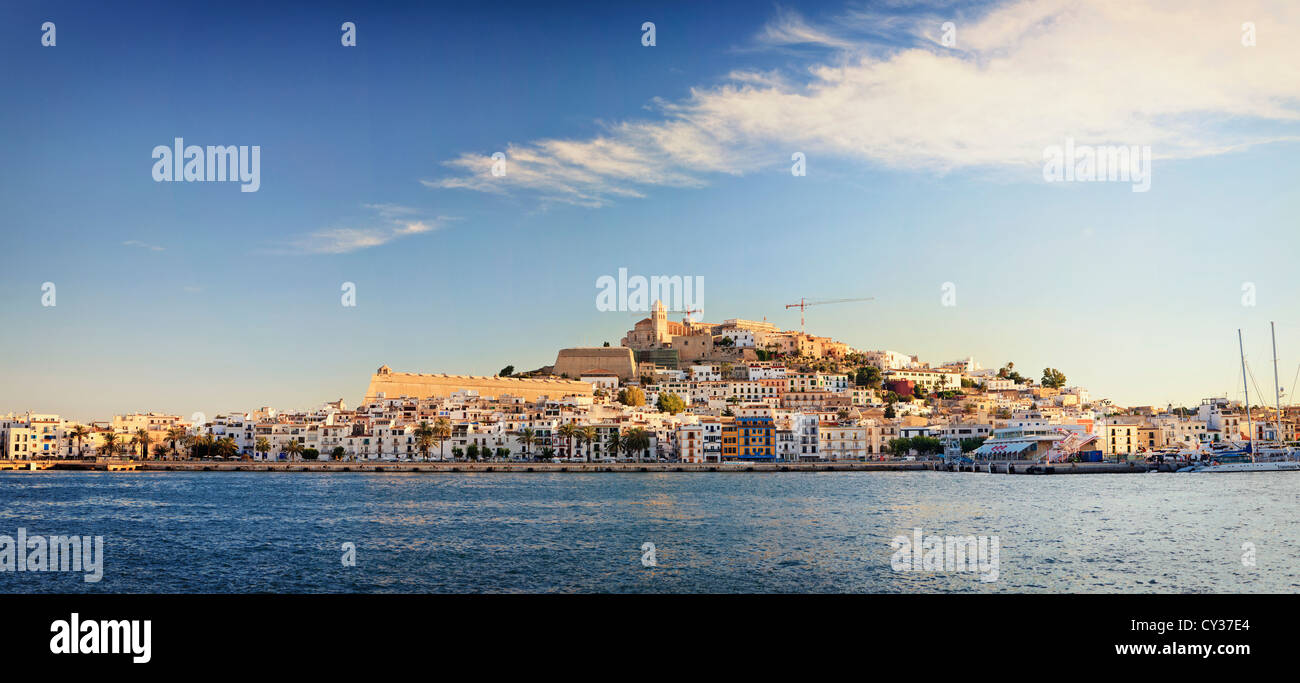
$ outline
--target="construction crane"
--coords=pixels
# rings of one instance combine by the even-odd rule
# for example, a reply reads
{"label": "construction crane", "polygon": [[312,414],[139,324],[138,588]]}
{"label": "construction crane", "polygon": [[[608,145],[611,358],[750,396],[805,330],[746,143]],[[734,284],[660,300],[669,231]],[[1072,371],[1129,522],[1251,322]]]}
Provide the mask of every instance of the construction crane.
{"label": "construction crane", "polygon": [[801,332],[804,332],[805,320],[804,312],[806,308],[819,305],[854,302],[875,300],[873,296],[864,298],[850,298],[815,301],[808,301],[802,297],[799,303],[789,304],[785,306],[787,310],[791,308],[799,308],[801,312]]}
{"label": "construction crane", "polygon": [[702,309],[669,310],[662,311],[666,314],[678,314],[676,313],[684,314],[684,316],[688,318],[693,314],[702,312]]}
{"label": "construction crane", "polygon": [[679,313],[683,314],[685,319],[690,320],[693,314],[702,312],[702,309],[686,309],[684,310],[674,310],[664,311],[667,313]]}

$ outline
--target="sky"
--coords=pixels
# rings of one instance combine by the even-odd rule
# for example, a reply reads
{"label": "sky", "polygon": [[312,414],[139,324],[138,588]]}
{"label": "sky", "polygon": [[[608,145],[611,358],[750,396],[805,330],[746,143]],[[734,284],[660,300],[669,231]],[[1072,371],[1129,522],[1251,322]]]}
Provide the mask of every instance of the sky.
{"label": "sky", "polygon": [[[798,328],[798,299],[875,298],[808,309],[807,329],[865,349],[890,349],[937,363],[972,356],[987,368],[1013,361],[1028,376],[1056,367],[1073,383],[1124,405],[1194,404],[1207,396],[1241,396],[1237,328],[1257,385],[1272,397],[1269,321],[1277,322],[1281,384],[1290,388],[1300,365],[1296,215],[1300,215],[1300,4],[1287,0],[1043,0],[1032,2],[866,2],[457,3],[222,4],[7,2],[0,15],[0,414],[30,410],[90,421],[136,410],[208,415],[263,406],[309,408],[340,397],[354,406],[375,369],[493,375],[507,364],[523,370],[552,364],[559,348],[617,343],[643,312],[597,310],[597,279],[620,272],[704,278],[703,319],[747,318]],[[154,150],[179,137],[188,145],[259,146],[259,188],[242,193],[238,182],[156,182]],[[1068,144],[1150,149],[1150,189],[1135,193],[1135,182],[1048,182],[1045,159]],[[344,21],[355,25],[355,45],[343,46]],[[343,306],[345,282],[355,286],[355,306]]]}

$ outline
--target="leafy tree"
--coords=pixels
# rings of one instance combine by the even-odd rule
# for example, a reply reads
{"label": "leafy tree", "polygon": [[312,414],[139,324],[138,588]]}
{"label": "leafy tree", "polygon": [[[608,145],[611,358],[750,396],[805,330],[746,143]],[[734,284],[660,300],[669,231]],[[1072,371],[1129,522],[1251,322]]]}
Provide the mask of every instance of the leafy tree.
{"label": "leafy tree", "polygon": [[79,458],[82,453],[82,442],[85,437],[89,435],[90,431],[85,425],[78,424],[73,427],[70,434],[77,444],[77,454]]}
{"label": "leafy tree", "polygon": [[618,395],[617,400],[624,405],[634,407],[644,406],[646,401],[645,394],[643,390],[637,387],[628,387],[621,390]]}
{"label": "leafy tree", "polygon": [[980,447],[987,439],[987,437],[971,437],[961,439],[960,442],[961,449],[963,453],[969,453],[974,451]]}
{"label": "leafy tree", "polygon": [[578,428],[577,433],[578,438],[581,443],[585,444],[586,461],[590,463],[593,452],[592,445],[598,443],[598,429],[593,425],[587,425]]}
{"label": "leafy tree", "polygon": [[346,454],[345,449],[341,446],[336,446],[331,452],[331,459],[336,460],[342,460]]}
{"label": "leafy tree", "polygon": [[855,377],[855,383],[859,386],[863,386],[871,388],[880,388],[882,381],[882,374],[880,369],[874,366],[867,365],[858,368]]}
{"label": "leafy tree", "polygon": [[440,460],[445,460],[445,452],[443,448],[446,441],[452,437],[452,426],[448,417],[438,417],[434,422],[432,426],[432,434],[435,444],[439,446],[440,452]]}
{"label": "leafy tree", "polygon": [[517,439],[523,447],[523,454],[526,458],[530,447],[537,442],[537,433],[532,427],[526,427],[515,433]]}
{"label": "leafy tree", "polygon": [[316,461],[319,457],[319,451],[314,448],[305,448],[302,454],[303,459],[307,460]]}
{"label": "leafy tree", "polygon": [[608,434],[605,445],[607,452],[613,456],[617,457],[617,454],[625,448],[625,435],[618,429],[616,428]]}
{"label": "leafy tree", "polygon": [[1041,381],[1041,385],[1046,388],[1059,389],[1065,386],[1066,382],[1066,376],[1058,370],[1049,367],[1044,369]]}
{"label": "leafy tree", "polygon": [[453,453],[453,457],[455,460],[459,460],[465,456],[465,451],[458,446],[452,448]]}
{"label": "leafy tree", "polygon": [[577,426],[572,423],[566,423],[559,426],[556,430],[556,436],[568,440],[568,447],[567,454],[570,458],[576,453],[574,442],[577,436]]}
{"label": "leafy tree", "polygon": [[922,454],[928,455],[939,454],[943,452],[944,448],[941,440],[935,437],[921,436],[912,438],[912,447]]}
{"label": "leafy tree", "polygon": [[421,421],[413,432],[418,450],[421,454],[424,460],[427,461],[429,453],[434,442],[433,429],[431,425],[426,421]]}
{"label": "leafy tree", "polygon": [[475,461],[479,458],[479,448],[477,444],[470,444],[466,451],[466,455],[468,460]]}
{"label": "leafy tree", "polygon": [[148,432],[143,428],[138,428],[133,436],[131,442],[140,448],[140,459],[146,459],[148,454],[149,438]]}
{"label": "leafy tree", "polygon": [[886,406],[884,413],[884,418],[895,418],[897,414],[894,408],[894,402],[889,402]]}
{"label": "leafy tree", "polygon": [[887,447],[890,452],[896,455],[906,455],[911,449],[911,438],[893,438],[888,442]]}
{"label": "leafy tree", "polygon": [[554,459],[556,455],[556,451],[554,448],[547,446],[542,449],[541,453],[540,458],[545,461],[549,461]]}
{"label": "leafy tree", "polygon": [[623,440],[623,447],[626,452],[631,453],[636,452],[638,462],[642,461],[642,456],[650,449],[650,434],[644,429],[640,427],[635,427],[628,431]]}
{"label": "leafy tree", "polygon": [[681,397],[674,393],[670,392],[663,392],[659,394],[657,401],[657,409],[662,412],[666,412],[674,415],[684,411],[687,406]]}
{"label": "leafy tree", "polygon": [[508,377],[514,374],[514,365],[507,365],[506,367],[502,368],[498,375],[500,377]]}

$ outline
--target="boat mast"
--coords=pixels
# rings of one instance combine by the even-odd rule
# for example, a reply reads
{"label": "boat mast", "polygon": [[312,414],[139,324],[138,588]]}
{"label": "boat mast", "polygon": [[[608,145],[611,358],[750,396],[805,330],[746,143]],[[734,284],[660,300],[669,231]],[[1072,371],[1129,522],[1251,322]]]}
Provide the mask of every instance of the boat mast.
{"label": "boat mast", "polygon": [[1285,444],[1282,434],[1282,414],[1280,404],[1280,388],[1278,374],[1278,360],[1276,346],[1275,323],[1271,321],[1270,324],[1274,357],[1275,391],[1275,398],[1277,411],[1276,420],[1276,438],[1279,444]]}
{"label": "boat mast", "polygon": [[1253,436],[1253,425],[1251,421],[1248,384],[1248,378],[1246,372],[1246,367],[1244,361],[1244,344],[1240,327],[1239,330],[1239,346],[1243,376],[1243,386],[1245,393],[1245,411],[1248,423],[1248,442],[1246,446],[1247,452],[1251,454],[1251,461],[1254,462]]}

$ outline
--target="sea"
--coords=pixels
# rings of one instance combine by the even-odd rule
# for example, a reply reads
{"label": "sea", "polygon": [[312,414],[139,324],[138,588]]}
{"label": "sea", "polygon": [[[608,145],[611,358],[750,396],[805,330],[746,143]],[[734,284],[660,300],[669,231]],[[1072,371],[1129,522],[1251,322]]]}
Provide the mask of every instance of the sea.
{"label": "sea", "polygon": [[[0,472],[0,593],[1271,593],[1300,591],[1300,473],[1045,475],[920,472],[425,473],[103,472]],[[17,571],[17,565],[40,567],[15,544],[20,528],[25,536],[102,537],[102,569],[96,582],[84,571]],[[983,572],[971,556],[953,563],[947,537],[985,550]],[[931,562],[911,559],[910,551],[941,553]]]}

